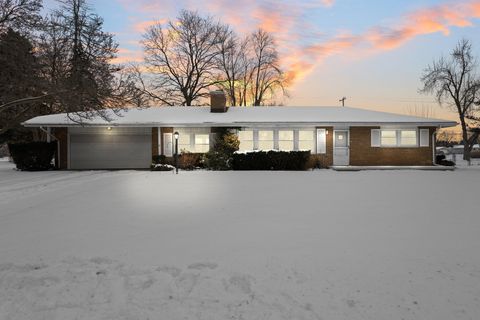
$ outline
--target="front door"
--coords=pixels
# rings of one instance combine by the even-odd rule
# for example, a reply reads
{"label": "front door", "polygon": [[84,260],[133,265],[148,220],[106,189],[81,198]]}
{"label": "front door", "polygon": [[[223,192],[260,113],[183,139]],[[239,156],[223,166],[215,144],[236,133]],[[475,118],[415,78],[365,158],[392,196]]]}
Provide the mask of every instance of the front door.
{"label": "front door", "polygon": [[333,161],[334,165],[339,166],[345,166],[349,165],[349,130],[334,130],[334,140]]}

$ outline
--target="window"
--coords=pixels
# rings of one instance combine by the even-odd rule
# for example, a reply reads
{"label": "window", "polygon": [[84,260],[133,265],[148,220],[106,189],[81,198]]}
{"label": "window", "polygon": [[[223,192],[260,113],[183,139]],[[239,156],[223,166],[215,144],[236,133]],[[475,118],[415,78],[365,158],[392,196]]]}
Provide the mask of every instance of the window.
{"label": "window", "polygon": [[244,130],[238,132],[238,138],[240,142],[239,151],[250,151],[254,149],[254,144],[253,131],[249,130],[244,131]]}
{"label": "window", "polygon": [[195,134],[195,152],[200,153],[205,153],[209,151],[209,146],[210,148],[209,141],[209,134]]}
{"label": "window", "polygon": [[187,151],[192,152],[191,145],[190,134],[186,133],[180,133],[179,131],[178,144],[178,149],[179,153],[183,150]]}
{"label": "window", "polygon": [[298,133],[298,149],[301,150],[309,150],[313,151],[314,149],[314,131],[310,130],[300,130]]}
{"label": "window", "polygon": [[418,147],[418,137],[417,130],[413,129],[382,129],[384,130],[376,129],[371,129],[371,147]]}
{"label": "window", "polygon": [[397,134],[396,130],[382,130],[381,133],[381,145],[384,146],[396,146],[397,144]]}
{"label": "window", "polygon": [[321,154],[325,154],[326,152],[326,129],[317,129],[317,153]]}
{"label": "window", "polygon": [[429,134],[429,129],[420,129],[420,147],[429,147],[429,143],[430,137],[429,138],[430,132]]}
{"label": "window", "polygon": [[417,144],[417,134],[416,130],[401,130],[400,133],[400,145],[403,146],[416,146]]}
{"label": "window", "polygon": [[258,149],[261,150],[270,150],[274,149],[274,135],[272,130],[262,130],[258,131]]}
{"label": "window", "polygon": [[279,130],[278,133],[278,149],[284,151],[290,151],[294,150],[294,132],[291,130]]}
{"label": "window", "polygon": [[198,153],[204,153],[209,151],[210,134],[211,128],[174,128],[174,132],[179,132],[178,145],[178,149],[180,153],[183,151],[187,152]]}

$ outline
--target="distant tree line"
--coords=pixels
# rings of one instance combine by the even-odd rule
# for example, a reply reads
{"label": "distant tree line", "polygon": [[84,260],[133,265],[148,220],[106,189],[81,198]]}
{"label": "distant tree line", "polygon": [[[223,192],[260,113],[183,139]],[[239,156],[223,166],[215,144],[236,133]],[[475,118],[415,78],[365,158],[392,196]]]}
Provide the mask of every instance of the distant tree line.
{"label": "distant tree line", "polygon": [[20,123],[35,116],[56,113],[68,113],[71,119],[79,122],[97,115],[106,119],[128,107],[141,107],[149,105],[205,105],[208,92],[213,89],[223,89],[227,95],[229,104],[241,106],[270,104],[275,98],[277,93],[284,94],[286,84],[284,73],[280,67],[277,49],[272,36],[261,29],[243,37],[238,36],[231,27],[210,17],[201,16],[197,12],[181,11],[176,19],[164,24],[158,23],[148,28],[141,41],[144,49],[145,61],[140,64],[117,65],[112,62],[118,53],[118,45],[113,34],[104,30],[102,17],[98,16],[86,0],[58,0],[58,9],[50,10],[45,17],[41,15],[42,0],[0,0],[0,143],[13,140],[38,140],[41,131],[23,129]]}

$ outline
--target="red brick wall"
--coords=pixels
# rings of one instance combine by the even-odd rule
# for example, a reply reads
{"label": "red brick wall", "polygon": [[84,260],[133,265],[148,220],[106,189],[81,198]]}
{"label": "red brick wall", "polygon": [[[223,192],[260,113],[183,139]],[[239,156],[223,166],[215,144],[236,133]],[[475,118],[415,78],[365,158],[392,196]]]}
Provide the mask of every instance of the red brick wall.
{"label": "red brick wall", "polygon": [[318,127],[315,129],[326,129],[328,133],[327,132],[326,139],[326,153],[324,154],[313,154],[312,156],[312,160],[316,163],[314,164],[319,164],[321,168],[327,168],[333,165],[333,127]]}
{"label": "red brick wall", "polygon": [[433,153],[431,135],[435,132],[436,128],[430,128],[430,138],[428,147],[421,147],[407,148],[399,147],[395,148],[387,147],[371,147],[371,129],[379,129],[379,127],[350,127],[350,165],[362,166],[387,165],[405,166],[410,165],[433,165]]}

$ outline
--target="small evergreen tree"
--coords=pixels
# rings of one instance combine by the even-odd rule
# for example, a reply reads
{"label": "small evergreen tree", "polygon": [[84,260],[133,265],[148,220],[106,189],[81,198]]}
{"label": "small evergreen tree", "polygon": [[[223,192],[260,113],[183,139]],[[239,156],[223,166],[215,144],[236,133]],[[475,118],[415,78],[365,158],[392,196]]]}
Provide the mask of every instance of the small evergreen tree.
{"label": "small evergreen tree", "polygon": [[227,170],[231,169],[231,163],[232,157],[235,151],[238,151],[240,143],[238,137],[231,129],[225,128],[221,128],[217,134],[217,135],[213,149],[208,152],[205,156],[205,163],[207,168],[211,170]]}

